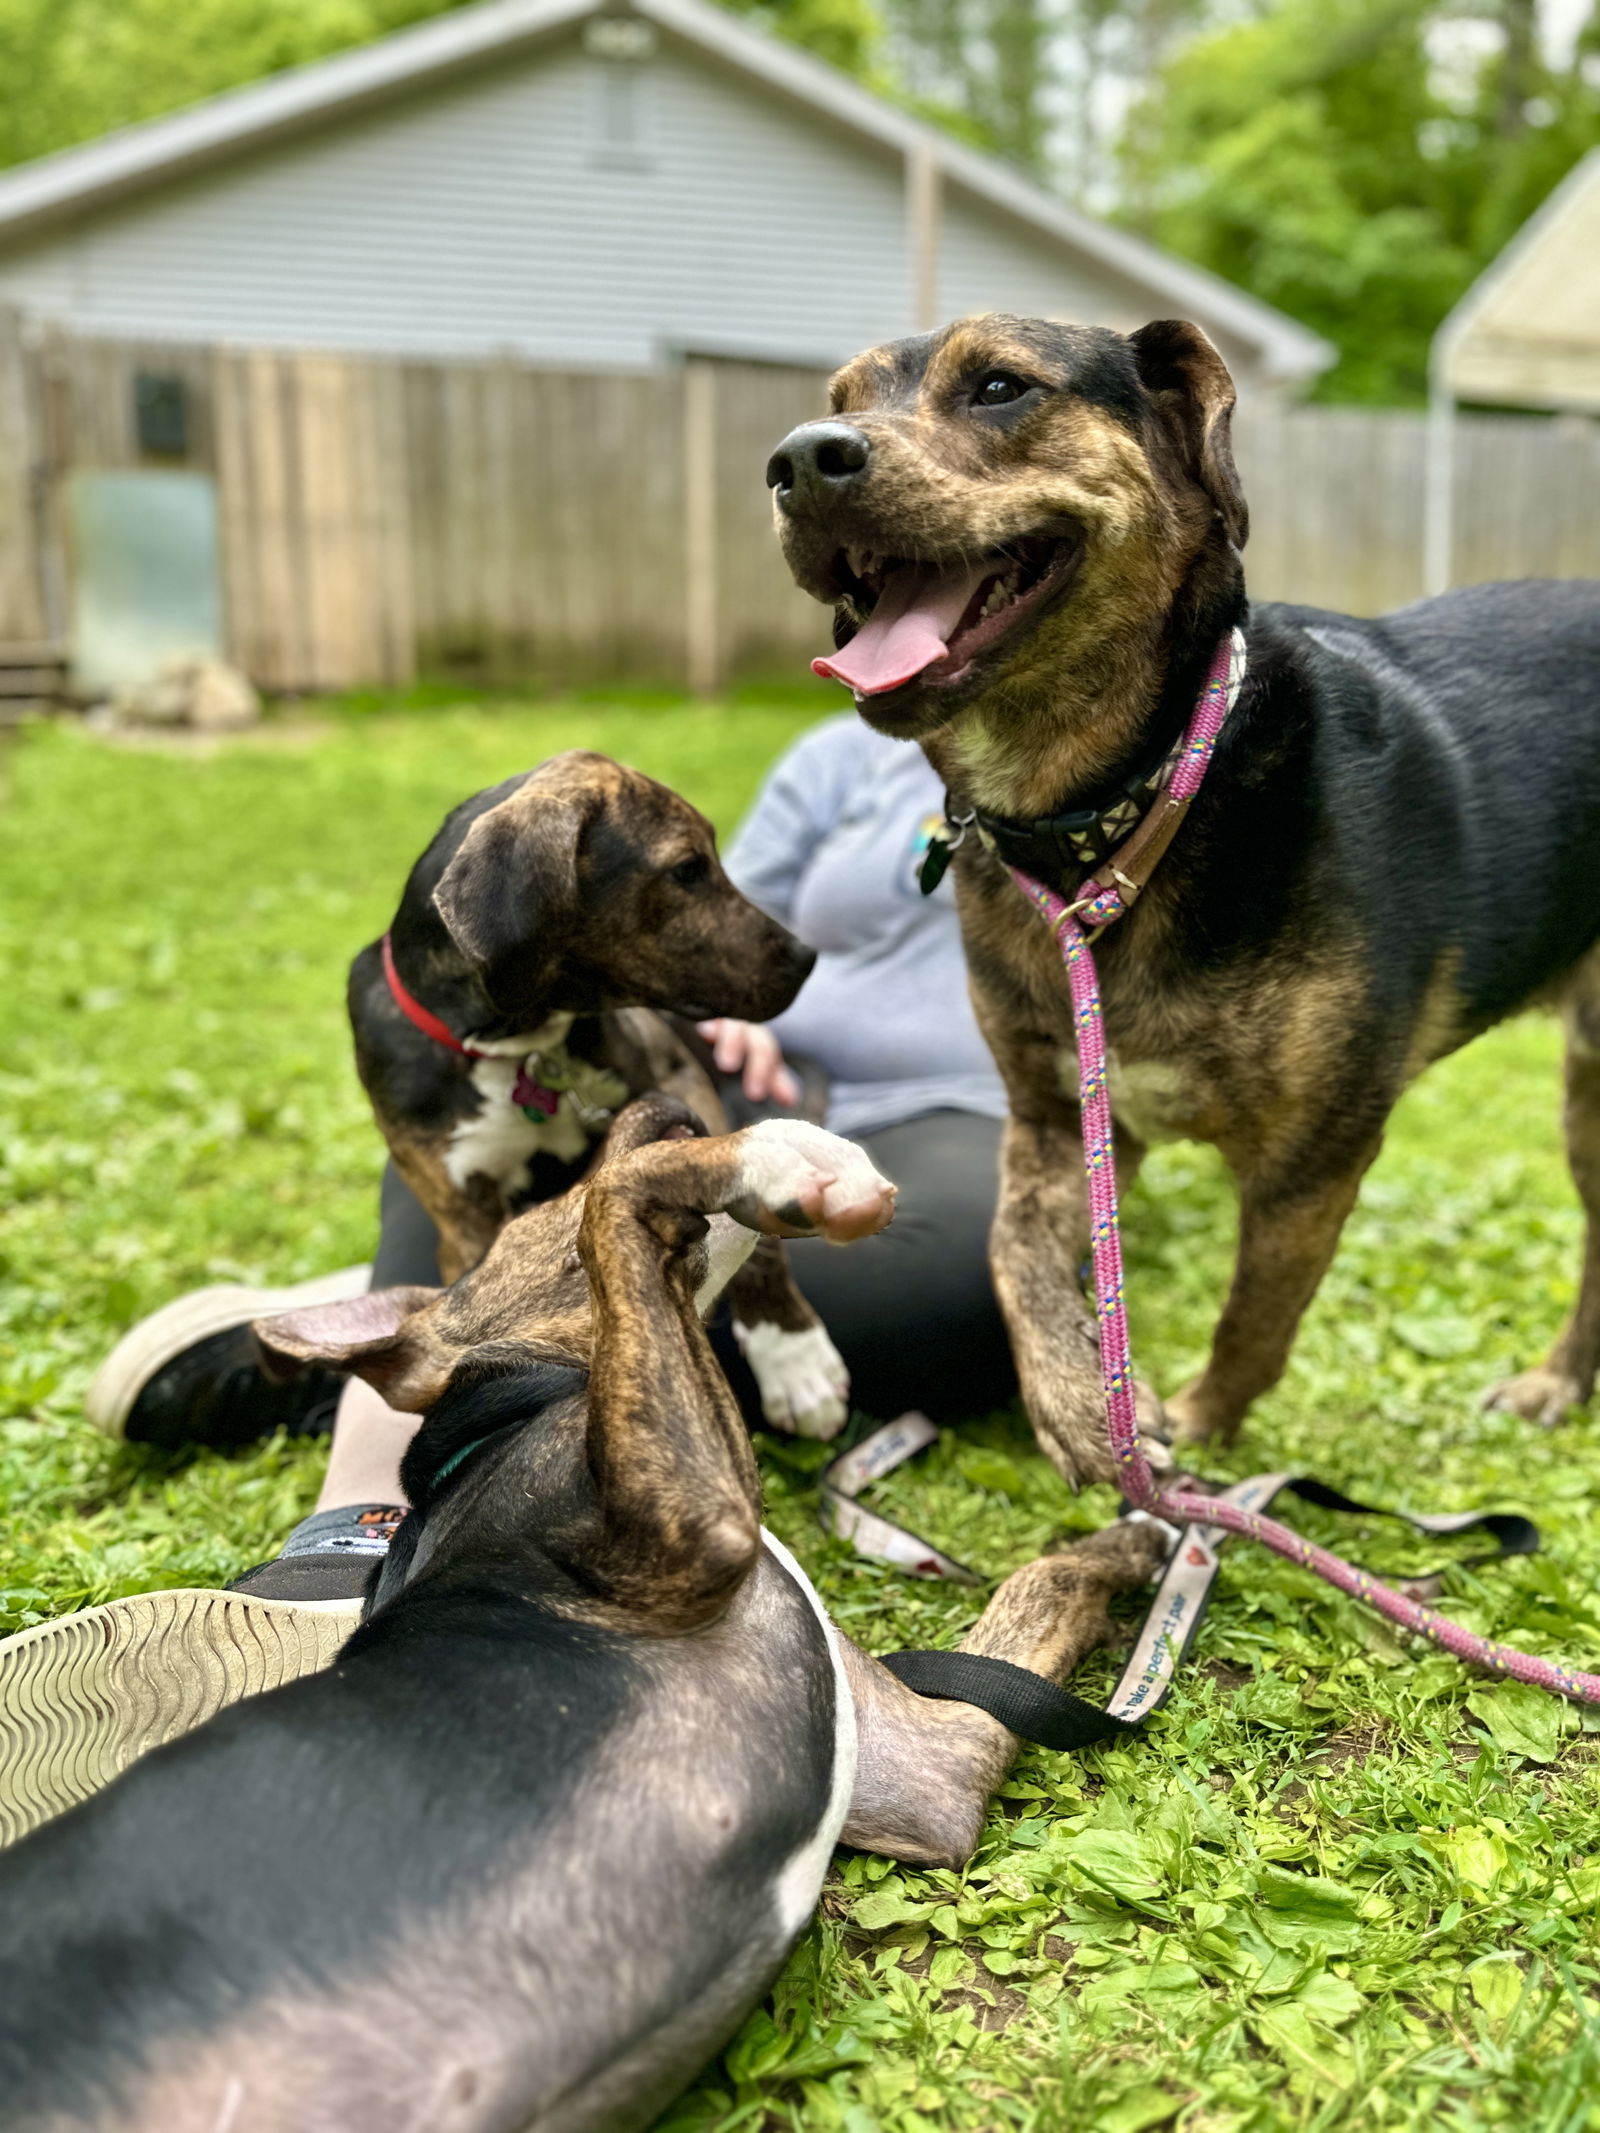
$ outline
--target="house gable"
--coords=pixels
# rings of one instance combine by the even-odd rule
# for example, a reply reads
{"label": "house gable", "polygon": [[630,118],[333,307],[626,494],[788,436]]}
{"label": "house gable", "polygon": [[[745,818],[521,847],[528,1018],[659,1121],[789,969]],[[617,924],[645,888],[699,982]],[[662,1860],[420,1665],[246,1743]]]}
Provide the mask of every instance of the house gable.
{"label": "house gable", "polygon": [[[0,296],[85,331],[453,355],[512,353],[535,362],[643,365],[680,346],[825,365],[863,344],[963,310],[993,306],[1124,322],[1182,314],[1205,323],[1246,381],[1304,378],[1324,366],[1332,351],[1289,319],[1217,278],[1063,206],[1002,165],[954,142],[822,63],[701,0],[481,0],[389,37],[0,176]],[[930,273],[928,204],[943,181],[939,273]],[[636,65],[617,59],[618,36],[657,55]]]}

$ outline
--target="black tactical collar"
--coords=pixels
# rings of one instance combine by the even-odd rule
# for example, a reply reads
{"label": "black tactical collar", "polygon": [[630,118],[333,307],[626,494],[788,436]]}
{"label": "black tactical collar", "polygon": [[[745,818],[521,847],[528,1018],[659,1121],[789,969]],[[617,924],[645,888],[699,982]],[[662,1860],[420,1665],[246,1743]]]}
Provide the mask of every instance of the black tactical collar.
{"label": "black tactical collar", "polygon": [[1169,782],[1182,752],[1184,734],[1182,730],[1157,762],[1131,774],[1109,788],[1093,804],[1028,819],[1006,818],[976,807],[969,811],[986,844],[1006,863],[1043,880],[1071,888],[1084,871],[1098,867],[1111,858],[1139,824]]}
{"label": "black tactical collar", "polygon": [[1158,760],[1109,783],[1092,803],[1031,818],[1008,818],[981,808],[964,806],[953,794],[946,793],[946,830],[931,842],[918,876],[924,894],[931,893],[944,873],[950,853],[973,828],[1002,862],[1064,891],[1071,891],[1087,872],[1108,862],[1136,829],[1167,786],[1181,756],[1186,728],[1182,728]]}

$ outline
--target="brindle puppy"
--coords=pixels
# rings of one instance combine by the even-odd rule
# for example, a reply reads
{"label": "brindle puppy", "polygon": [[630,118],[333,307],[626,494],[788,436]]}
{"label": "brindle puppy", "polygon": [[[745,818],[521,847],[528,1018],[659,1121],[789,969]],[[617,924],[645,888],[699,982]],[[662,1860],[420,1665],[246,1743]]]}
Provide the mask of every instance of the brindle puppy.
{"label": "brindle puppy", "polygon": [[[283,1355],[339,1362],[427,1416],[406,1463],[415,1510],[391,1553],[373,1612],[331,1669],[243,1703],[137,1763],[101,1793],[0,1854],[0,2090],[7,2133],[535,2133],[616,2133],[648,2124],[756,2003],[811,1915],[836,1839],[947,1867],[966,1859],[1018,1742],[997,1720],[967,1705],[923,1701],[835,1630],[797,1563],[761,1529],[756,1463],[699,1318],[760,1230],[854,1239],[884,1225],[894,1196],[861,1151],[797,1120],[701,1139],[685,1108],[657,1097],[626,1110],[588,1181],[507,1224],[478,1269],[446,1293],[389,1291],[264,1323],[260,1335]],[[1007,1578],[964,1646],[1059,1679],[1110,1633],[1108,1597],[1149,1577],[1162,1551],[1161,1528],[1127,1522]]]}
{"label": "brindle puppy", "polygon": [[980,813],[954,864],[974,997],[1012,1101],[992,1258],[1034,1424],[1070,1482],[1108,1475],[1094,1320],[1078,1289],[1088,1238],[1068,990],[1052,938],[1006,877],[1006,854],[1071,896],[1091,868],[1065,848],[1062,813],[1104,810],[1156,771],[1190,715],[1213,654],[1236,625],[1248,635],[1249,673],[1198,799],[1140,901],[1097,943],[1124,1184],[1154,1134],[1185,1134],[1218,1145],[1237,1178],[1241,1199],[1238,1265],[1207,1368],[1165,1410],[1183,1435],[1234,1434],[1250,1402],[1277,1380],[1397,1097],[1422,1067],[1534,999],[1555,1000],[1568,1024],[1567,1130],[1589,1232],[1577,1310],[1545,1362],[1491,1391],[1492,1402],[1547,1423],[1592,1393],[1600,1346],[1600,586],[1576,582],[1480,586],[1370,621],[1277,604],[1248,608],[1240,555],[1249,523],[1229,444],[1233,384],[1217,351],[1194,325],[1161,321],[1130,334],[989,315],[861,355],[832,381],[833,418],[793,432],[769,466],[783,550],[801,586],[836,607],[837,656],[822,665],[852,686],[871,725],[921,743],[961,809]]}
{"label": "brindle puppy", "polygon": [[[466,801],[452,812],[412,870],[388,936],[399,986],[471,1050],[455,1051],[408,1019],[386,974],[382,942],[364,948],[351,966],[348,999],[358,1070],[397,1167],[439,1230],[441,1275],[447,1284],[481,1260],[509,1211],[565,1191],[585,1171],[618,1103],[652,1088],[682,1096],[714,1133],[729,1123],[691,1022],[713,1014],[765,1019],[791,1003],[815,955],[737,892],[720,867],[712,825],[672,790],[599,754],[571,750]],[[845,1420],[848,1374],[825,1330],[790,1278],[780,1243],[765,1239],[729,1290],[734,1325],[773,1424],[815,1437],[831,1436]]]}

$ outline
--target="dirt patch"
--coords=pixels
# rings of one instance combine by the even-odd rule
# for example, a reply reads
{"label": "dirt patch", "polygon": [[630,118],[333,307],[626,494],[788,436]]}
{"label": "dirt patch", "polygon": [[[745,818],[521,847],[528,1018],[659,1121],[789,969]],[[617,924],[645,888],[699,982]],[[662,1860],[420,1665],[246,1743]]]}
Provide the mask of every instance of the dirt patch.
{"label": "dirt patch", "polygon": [[991,2033],[1001,2032],[1027,2011],[1027,2000],[1022,1993],[985,1973],[984,1987],[981,1991],[972,1986],[953,1987],[943,1995],[947,2004],[965,2007],[979,2030]]}
{"label": "dirt patch", "polygon": [[1254,1679],[1253,1670],[1215,1658],[1203,1661],[1198,1670],[1202,1676],[1229,1694],[1235,1693]]}
{"label": "dirt patch", "polygon": [[1389,1738],[1380,1726],[1368,1724],[1332,1733],[1307,1752],[1300,1776],[1284,1786],[1276,1796],[1274,1811],[1281,1817],[1284,1810],[1293,1809],[1308,1797],[1311,1780],[1336,1775],[1352,1765],[1366,1763],[1387,1750]]}
{"label": "dirt patch", "polygon": [[1337,1731],[1321,1740],[1308,1757],[1309,1774],[1322,1775],[1337,1773],[1354,1764],[1367,1762],[1388,1750],[1388,1735],[1380,1725],[1366,1724]]}

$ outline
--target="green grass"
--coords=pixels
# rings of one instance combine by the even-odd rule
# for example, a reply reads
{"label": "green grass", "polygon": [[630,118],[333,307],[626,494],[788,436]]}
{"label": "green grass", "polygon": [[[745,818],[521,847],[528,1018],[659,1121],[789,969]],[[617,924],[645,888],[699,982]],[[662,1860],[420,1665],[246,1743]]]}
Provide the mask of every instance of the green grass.
{"label": "green grass", "polygon": [[[917,1873],[847,1854],[777,1994],[667,2122],[688,2127],[1104,2129],[1600,2127],[1596,1907],[1600,1894],[1600,1764],[1575,1715],[1530,1691],[1478,1681],[1278,1560],[1235,1547],[1181,1688],[1138,1746],[1025,1757],[965,1873]],[[771,755],[825,703],[801,691],[710,708],[654,699],[352,701],[309,737],[276,727],[201,759],[111,749],[60,727],[31,728],[0,753],[0,1629],[149,1586],[225,1579],[268,1553],[315,1493],[319,1449],[276,1442],[240,1458],[176,1461],[104,1445],[81,1421],[86,1377],[125,1324],[188,1286],[221,1278],[293,1279],[370,1254],[379,1148],[349,1065],[341,1002],[344,963],[384,922],[407,864],[454,800],[564,744],[598,745],[676,783],[727,828]],[[1506,1504],[1533,1512],[1548,1538],[1542,1557],[1453,1576],[1445,1606],[1476,1629],[1593,1667],[1600,1659],[1600,1427],[1586,1418],[1549,1437],[1475,1407],[1480,1385],[1539,1353],[1571,1295],[1580,1224],[1559,1153],[1555,1032],[1537,1020],[1510,1026],[1436,1072],[1406,1100],[1282,1385],[1219,1474],[1284,1464],[1417,1509]],[[1214,1158],[1182,1145],[1158,1152],[1124,1216],[1140,1369],[1169,1388],[1197,1365],[1227,1272],[1232,1206]],[[881,1491],[886,1507],[997,1577],[1056,1535],[1103,1521],[1108,1494],[1069,1500],[1013,1416],[973,1424]],[[812,1447],[766,1447],[771,1521],[803,1554],[840,1621],[870,1647],[951,1640],[971,1615],[968,1597],[852,1560],[818,1534],[811,1508]],[[1413,1544],[1297,1511],[1310,1531],[1383,1570],[1419,1565]]]}

